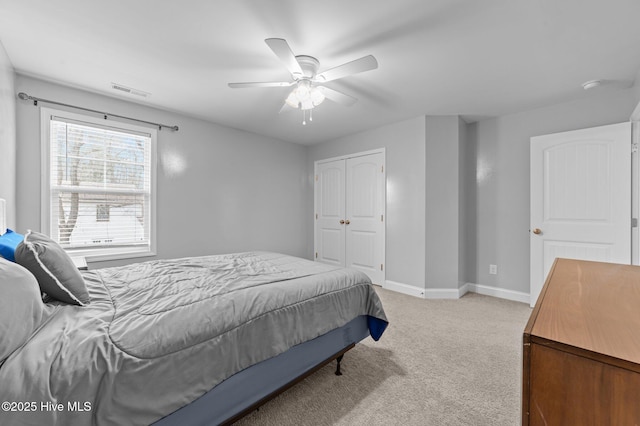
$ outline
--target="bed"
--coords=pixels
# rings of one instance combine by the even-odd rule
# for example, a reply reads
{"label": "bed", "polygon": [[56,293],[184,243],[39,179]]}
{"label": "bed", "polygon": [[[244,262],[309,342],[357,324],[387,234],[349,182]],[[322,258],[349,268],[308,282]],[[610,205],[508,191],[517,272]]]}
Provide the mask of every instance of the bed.
{"label": "bed", "polygon": [[[382,306],[367,276],[358,271],[330,266],[281,254],[265,252],[244,253],[144,262],[122,267],[100,269],[81,272],[91,302],[83,306],[54,301],[42,304],[41,313],[22,322],[33,322],[33,330],[24,343],[8,355],[0,367],[0,401],[13,404],[0,412],[0,424],[118,425],[125,424],[189,425],[230,423],[329,361],[338,359],[356,343],[368,336],[379,339],[388,323]],[[20,273],[10,262],[0,259],[0,274]]]}

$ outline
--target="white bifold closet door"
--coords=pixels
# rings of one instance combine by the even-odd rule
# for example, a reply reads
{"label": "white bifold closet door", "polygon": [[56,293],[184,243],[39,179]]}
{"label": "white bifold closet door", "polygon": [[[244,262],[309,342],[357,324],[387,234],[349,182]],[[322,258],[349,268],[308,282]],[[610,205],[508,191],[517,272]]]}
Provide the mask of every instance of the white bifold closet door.
{"label": "white bifold closet door", "polygon": [[384,266],[384,219],[385,197],[384,153],[375,153],[348,158],[316,163],[315,202],[315,237],[316,259],[320,262],[359,269],[367,274],[375,284],[383,284],[385,279]]}

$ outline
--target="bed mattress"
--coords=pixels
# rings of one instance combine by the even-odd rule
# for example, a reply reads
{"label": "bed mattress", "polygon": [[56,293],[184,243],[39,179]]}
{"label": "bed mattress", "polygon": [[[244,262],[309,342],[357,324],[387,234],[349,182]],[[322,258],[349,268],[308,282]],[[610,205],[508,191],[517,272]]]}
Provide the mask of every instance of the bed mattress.
{"label": "bed mattress", "polygon": [[90,305],[84,307],[49,303],[45,321],[24,346],[13,353],[0,368],[0,401],[35,402],[37,410],[0,412],[3,423],[85,425],[149,424],[193,401],[233,374],[346,324],[357,316],[367,315],[373,338],[379,337],[387,323],[383,308],[366,275],[354,270],[333,267],[276,253],[254,252],[227,255],[153,261],[120,267],[88,271],[83,274],[92,299]]}

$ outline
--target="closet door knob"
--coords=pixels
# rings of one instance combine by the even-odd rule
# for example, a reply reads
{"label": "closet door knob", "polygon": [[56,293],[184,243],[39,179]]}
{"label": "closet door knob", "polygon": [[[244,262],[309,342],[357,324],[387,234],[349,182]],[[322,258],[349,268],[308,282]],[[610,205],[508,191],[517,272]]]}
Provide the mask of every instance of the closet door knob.
{"label": "closet door knob", "polygon": [[345,222],[346,225],[349,225],[350,223],[349,219],[348,221],[347,219]]}
{"label": "closet door knob", "polygon": [[345,222],[344,220],[340,220],[339,222],[341,225],[346,223]]}
{"label": "closet door knob", "polygon": [[542,233],[542,230],[538,228],[536,228],[532,230],[533,233],[537,235],[538,235]]}

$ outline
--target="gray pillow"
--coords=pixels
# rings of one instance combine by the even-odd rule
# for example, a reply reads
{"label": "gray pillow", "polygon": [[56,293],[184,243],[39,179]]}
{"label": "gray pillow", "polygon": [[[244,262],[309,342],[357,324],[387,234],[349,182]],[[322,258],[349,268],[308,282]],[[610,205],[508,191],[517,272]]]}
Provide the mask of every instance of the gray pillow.
{"label": "gray pillow", "polygon": [[44,307],[36,278],[27,270],[21,266],[0,257],[0,315],[0,363],[26,342],[42,322]]}
{"label": "gray pillow", "polygon": [[61,246],[44,234],[33,232],[29,230],[21,243],[17,246],[15,254],[16,262],[25,267],[35,276],[42,291],[53,298],[66,303],[84,306],[91,301],[84,280],[71,259]]}

